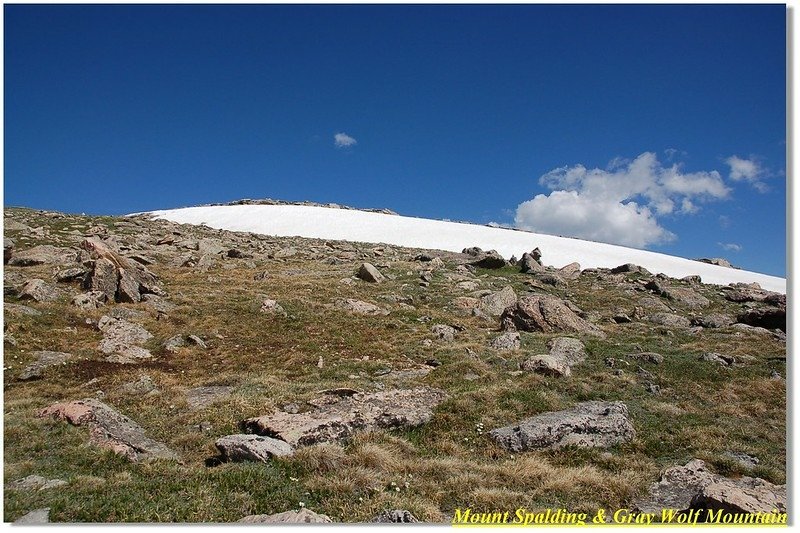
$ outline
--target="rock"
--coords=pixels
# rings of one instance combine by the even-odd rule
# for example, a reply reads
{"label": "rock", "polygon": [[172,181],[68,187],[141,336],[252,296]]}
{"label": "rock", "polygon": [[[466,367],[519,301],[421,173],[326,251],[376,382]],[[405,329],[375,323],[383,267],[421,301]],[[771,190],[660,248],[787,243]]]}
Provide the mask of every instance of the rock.
{"label": "rock", "polygon": [[270,299],[263,300],[260,308],[260,312],[270,314],[287,315],[285,310],[276,300]]}
{"label": "rock", "polygon": [[334,300],[334,306],[340,309],[357,314],[368,315],[388,315],[390,312],[373,304],[354,299],[340,299],[342,298]]}
{"label": "rock", "polygon": [[528,358],[520,364],[520,369],[531,372],[553,377],[569,377],[571,374],[570,366],[563,359],[549,355],[539,355]]}
{"label": "rock", "polygon": [[88,292],[76,295],[71,301],[71,304],[81,309],[88,310],[93,310],[105,305],[107,298],[105,292],[93,290]]}
{"label": "rock", "polygon": [[278,411],[270,415],[248,419],[242,422],[243,429],[249,432],[281,439],[295,447],[309,445],[321,442],[333,442],[346,440],[356,432],[377,429],[412,428],[426,423],[432,416],[435,407],[447,397],[443,391],[425,387],[382,391],[367,394],[361,393],[346,397],[331,397],[326,404],[311,411],[293,414]]}
{"label": "rock", "polygon": [[110,362],[124,363],[132,363],[142,359],[148,359],[153,356],[150,352],[139,345],[152,338],[152,334],[140,326],[123,319],[114,318],[109,316],[102,316],[98,323],[98,328],[105,334],[97,349],[110,356],[105,359]]}
{"label": "rock", "polygon": [[476,257],[481,255],[484,253],[482,249],[478,247],[468,247],[470,248],[465,248],[462,250],[462,254],[464,254]]}
{"label": "rock", "polygon": [[235,389],[233,386],[206,386],[189,389],[186,393],[186,399],[190,408],[194,410],[205,408],[215,403],[222,401],[231,395]]}
{"label": "rock", "polygon": [[300,511],[288,511],[281,513],[269,515],[251,515],[238,520],[239,523],[332,523],[331,518],[326,515],[316,513],[303,507]]}
{"label": "rock", "polygon": [[727,458],[733,460],[741,466],[750,469],[756,467],[760,463],[759,459],[748,454],[742,452],[738,452],[726,451],[722,455]]}
{"label": "rock", "polygon": [[124,384],[120,388],[120,392],[125,395],[136,396],[143,396],[158,392],[158,389],[152,379],[147,375],[141,375],[138,380]]}
{"label": "rock", "polygon": [[231,462],[243,462],[247,461],[266,462],[273,457],[289,456],[295,451],[287,442],[269,437],[249,434],[236,434],[219,438],[214,444],[220,452],[224,461]]}
{"label": "rock", "polygon": [[733,318],[727,315],[715,313],[704,316],[691,318],[691,326],[698,326],[706,328],[719,328],[728,326],[736,322]]}
{"label": "rock", "polygon": [[501,334],[490,341],[489,346],[494,349],[500,351],[509,351],[519,349],[521,345],[520,340],[520,334],[515,331],[509,331]]}
{"label": "rock", "polygon": [[468,281],[463,281],[456,284],[455,287],[458,289],[466,291],[474,291],[478,289],[479,285],[477,281],[473,281],[467,280]]}
{"label": "rock", "polygon": [[88,279],[88,288],[93,291],[98,291],[103,293],[107,301],[115,301],[119,281],[116,264],[107,259],[101,258],[95,261],[92,271]]}
{"label": "rock", "polygon": [[87,269],[80,267],[74,267],[58,271],[54,277],[57,282],[70,282],[83,279],[88,273]]}
{"label": "rock", "polygon": [[581,268],[579,263],[573,262],[563,267],[558,270],[558,274],[564,279],[576,279],[580,276]]}
{"label": "rock", "polygon": [[47,283],[41,279],[31,279],[24,284],[19,294],[19,300],[33,300],[39,302],[51,302],[56,300],[59,298],[60,294],[59,290],[54,286]]}
{"label": "rock", "polygon": [[60,365],[71,359],[72,355],[68,353],[48,351],[38,351],[31,354],[38,359],[29,365],[19,374],[18,379],[25,380],[40,378],[45,370],[50,367]]}
{"label": "rock", "polygon": [[41,316],[42,314],[40,311],[34,308],[20,304],[4,303],[4,311],[7,315],[22,316]]}
{"label": "rock", "polygon": [[631,317],[630,317],[626,314],[621,312],[617,312],[612,316],[612,320],[616,323],[618,324],[629,323],[633,321]]}
{"label": "rock", "polygon": [[406,510],[398,510],[385,510],[371,520],[372,523],[418,523],[419,521],[412,513]]}
{"label": "rock", "polygon": [[229,258],[241,259],[252,258],[252,255],[242,251],[242,250],[234,248],[235,249],[229,249],[226,254]]}
{"label": "rock", "polygon": [[552,296],[543,294],[522,296],[514,305],[505,309],[501,316],[502,330],[542,331],[546,333],[563,332],[581,333],[601,337],[605,335],[597,327],[576,315],[562,300]]}
{"label": "rock", "polygon": [[664,359],[663,355],[653,352],[641,352],[639,353],[634,353],[628,354],[628,357],[634,359],[638,361],[643,361],[654,364],[659,364],[663,363]]}
{"label": "rock", "polygon": [[42,508],[31,511],[18,519],[13,523],[18,524],[41,524],[50,522],[49,517],[50,512],[50,508]]}
{"label": "rock", "polygon": [[786,333],[786,308],[756,308],[740,313],[737,317],[736,322],[743,323],[755,327],[761,327],[767,329],[779,329]]}
{"label": "rock", "polygon": [[723,258],[700,258],[695,260],[697,261],[728,268],[736,268],[727,260]]}
{"label": "rock", "polygon": [[647,495],[633,503],[633,509],[639,512],[660,514],[662,509],[674,509],[680,512],[695,510],[720,510],[724,513],[786,512],[787,497],[785,485],[774,485],[764,480],[745,476],[738,479],[727,478],[711,473],[703,461],[695,459],[683,466],[671,467],[666,470],[659,481],[651,486]]}
{"label": "rock", "polygon": [[49,480],[41,476],[35,475],[29,475],[29,476],[14,481],[5,486],[5,490],[35,490],[40,491],[67,485],[66,481],[59,479],[53,479]]}
{"label": "rock", "polygon": [[696,308],[708,306],[711,301],[690,288],[665,288],[662,295],[669,299],[680,302],[691,308]]}
{"label": "rock", "polygon": [[25,250],[19,251],[15,250],[11,258],[9,259],[8,264],[14,266],[31,266],[44,264],[65,265],[77,263],[79,259],[79,255],[76,250],[65,248],[61,248],[50,245],[41,245]]}
{"label": "rock", "polygon": [[471,263],[473,266],[488,269],[497,269],[505,267],[507,264],[506,260],[495,250],[493,250],[484,253],[482,257],[476,261]]}
{"label": "rock", "polygon": [[451,326],[442,324],[437,324],[432,327],[431,330],[434,335],[436,335],[437,339],[442,340],[446,342],[453,342],[457,333],[457,329]]}
{"label": "rock", "polygon": [[735,363],[735,357],[730,355],[713,352],[709,352],[700,356],[700,360],[712,362],[726,367],[731,366]]}
{"label": "rock", "polygon": [[377,283],[381,282],[385,280],[385,278],[375,266],[369,263],[362,263],[359,269],[356,274],[358,278],[368,282]]}
{"label": "rock", "polygon": [[571,366],[585,361],[588,355],[584,344],[578,339],[570,337],[557,337],[548,341],[547,346],[549,350],[549,355],[556,358],[559,358],[565,361],[567,365]]}
{"label": "rock", "polygon": [[781,486],[774,485],[762,479],[744,476],[738,479],[719,478],[704,487],[699,494],[695,496],[692,502],[692,508],[715,510],[721,510],[725,513],[739,514],[744,513],[757,513],[786,512],[787,502],[787,494],[785,485]]}
{"label": "rock", "polygon": [[189,335],[187,338],[188,341],[202,349],[208,349],[207,345],[201,338],[196,335]]}
{"label": "rock", "polygon": [[480,300],[480,307],[483,312],[491,316],[500,316],[506,308],[515,304],[517,300],[517,296],[512,286],[506,286],[500,291],[483,296]]}
{"label": "rock", "polygon": [[282,259],[290,257],[295,255],[299,252],[294,248],[289,247],[285,248],[281,248],[273,254],[273,259]]}
{"label": "rock", "polygon": [[164,342],[163,347],[167,352],[176,353],[180,348],[186,345],[185,341],[182,335],[175,335]]}
{"label": "rock", "polygon": [[8,238],[3,238],[4,246],[4,264],[8,264],[13,254],[15,243],[12,239]]}
{"label": "rock", "polygon": [[656,313],[646,317],[646,321],[659,325],[672,328],[688,328],[691,324],[689,320],[685,317],[669,313]]}
{"label": "rock", "polygon": [[40,411],[38,415],[40,418],[49,417],[65,421],[76,426],[88,426],[90,430],[90,444],[109,449],[133,462],[145,462],[157,459],[163,459],[174,460],[178,459],[177,454],[162,443],[146,437],[142,428],[132,420],[97,399],[90,398],[66,403],[56,403]]}
{"label": "rock", "polygon": [[659,482],[651,485],[646,496],[634,500],[632,508],[640,513],[656,513],[660,516],[662,509],[675,509],[679,511],[688,511],[695,496],[701,491],[703,487],[711,483],[716,478],[707,468],[703,461],[695,459],[682,466],[671,467],[665,470]]}
{"label": "rock", "polygon": [[524,253],[518,263],[520,267],[520,273],[531,273],[542,272],[546,270],[541,263],[530,253]]}
{"label": "rock", "polygon": [[563,288],[567,287],[566,281],[559,276],[555,274],[549,273],[542,273],[537,275],[537,280],[544,284],[559,288]]}
{"label": "rock", "polygon": [[611,274],[628,273],[637,273],[650,276],[652,274],[646,269],[638,265],[632,263],[628,263],[616,267],[610,270]]}
{"label": "rock", "polygon": [[621,402],[588,401],[578,404],[572,408],[561,411],[544,413],[524,420],[517,425],[494,429],[489,433],[499,445],[508,450],[514,452],[545,448],[555,449],[572,445],[580,447],[606,447],[630,441],[635,437],[635,431],[629,418],[627,406]]}

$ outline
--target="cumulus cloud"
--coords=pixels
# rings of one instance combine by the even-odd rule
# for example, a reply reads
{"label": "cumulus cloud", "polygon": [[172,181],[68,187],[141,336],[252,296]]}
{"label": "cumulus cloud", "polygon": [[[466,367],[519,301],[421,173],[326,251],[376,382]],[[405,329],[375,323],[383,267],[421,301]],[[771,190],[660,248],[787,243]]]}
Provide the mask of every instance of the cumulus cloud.
{"label": "cumulus cloud", "polygon": [[739,252],[744,248],[740,245],[735,243],[721,243],[721,242],[717,244],[722,248],[727,251]]}
{"label": "cumulus cloud", "polygon": [[678,164],[664,166],[659,162],[655,153],[646,152],[631,160],[615,158],[606,169],[588,169],[582,165],[554,169],[541,177],[538,183],[554,191],[547,195],[541,194],[518,206],[515,217],[517,227],[534,231],[576,237],[641,248],[654,244],[668,243],[677,237],[659,224],[657,217],[672,214],[693,214],[700,210],[699,203],[726,198],[730,192],[717,171],[684,173]]}
{"label": "cumulus cloud", "polygon": [[768,191],[768,186],[761,180],[767,176],[767,173],[758,160],[752,157],[749,159],[740,158],[736,154],[727,158],[725,162],[730,168],[729,178],[733,181],[738,182],[746,182],[753,186],[758,191],[762,193]]}
{"label": "cumulus cloud", "polygon": [[343,148],[352,146],[357,144],[357,140],[343,132],[339,132],[334,135],[335,146],[339,148]]}

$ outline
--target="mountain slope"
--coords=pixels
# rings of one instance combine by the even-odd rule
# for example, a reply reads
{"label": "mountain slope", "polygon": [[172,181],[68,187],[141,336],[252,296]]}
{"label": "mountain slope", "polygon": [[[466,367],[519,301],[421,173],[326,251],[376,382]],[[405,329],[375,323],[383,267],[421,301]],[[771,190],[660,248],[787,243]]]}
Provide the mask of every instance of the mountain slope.
{"label": "mountain slope", "polygon": [[204,224],[213,228],[280,236],[293,236],[375,243],[384,243],[410,247],[456,251],[472,246],[496,250],[505,257],[517,256],[536,247],[542,249],[544,265],[561,267],[572,262],[579,262],[582,268],[597,267],[612,268],[625,263],[635,263],[655,273],[662,273],[678,278],[690,275],[700,275],[704,283],[719,284],[758,282],[764,289],[786,293],[786,279],[778,277],[702,263],[693,260],[642,250],[569,238],[476,225],[361,211],[311,206],[289,205],[233,205],[229,206],[209,206],[153,211],[155,217],[181,223]]}

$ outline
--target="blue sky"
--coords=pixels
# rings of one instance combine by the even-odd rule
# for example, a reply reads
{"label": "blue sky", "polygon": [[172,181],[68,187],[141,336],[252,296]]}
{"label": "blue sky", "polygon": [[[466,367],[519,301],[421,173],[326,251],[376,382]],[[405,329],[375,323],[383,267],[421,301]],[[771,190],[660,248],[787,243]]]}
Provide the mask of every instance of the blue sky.
{"label": "blue sky", "polygon": [[362,207],[387,207],[408,215],[509,225],[636,246],[687,257],[722,256],[747,269],[785,276],[786,247],[785,6],[672,6],[256,6],[129,6],[5,5],[5,204],[97,214],[112,214],[260,197],[342,203]]}

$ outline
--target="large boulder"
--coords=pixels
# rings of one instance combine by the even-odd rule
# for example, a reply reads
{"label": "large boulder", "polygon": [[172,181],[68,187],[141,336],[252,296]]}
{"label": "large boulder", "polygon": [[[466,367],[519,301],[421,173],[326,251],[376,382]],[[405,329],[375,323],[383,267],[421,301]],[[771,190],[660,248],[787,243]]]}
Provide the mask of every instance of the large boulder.
{"label": "large boulder", "polygon": [[38,416],[42,418],[49,417],[65,421],[76,426],[88,426],[90,430],[90,444],[109,449],[133,462],[145,462],[157,459],[177,460],[179,456],[164,444],[146,437],[143,429],[134,421],[97,399],[90,398],[69,402],[54,404],[40,411]]}
{"label": "large boulder", "polygon": [[360,267],[356,274],[358,278],[368,282],[378,283],[384,280],[385,278],[375,266],[369,263],[363,263]]}
{"label": "large boulder", "polygon": [[98,347],[101,352],[108,355],[106,361],[121,363],[132,363],[144,359],[148,359],[152,357],[151,353],[140,345],[152,338],[152,334],[139,325],[130,322],[124,319],[107,316],[102,316],[98,323],[98,328],[105,334]]}
{"label": "large boulder", "polygon": [[527,359],[520,364],[520,369],[525,371],[532,372],[552,377],[569,377],[571,374],[571,369],[569,365],[566,361],[560,358],[549,355],[535,355]]}
{"label": "large boulder", "polygon": [[508,264],[506,260],[495,250],[491,250],[480,255],[478,260],[471,263],[474,266],[489,269],[497,269],[502,268]]}
{"label": "large boulder", "polygon": [[665,289],[662,295],[669,299],[680,302],[691,308],[696,308],[705,307],[710,304],[710,300],[709,300],[692,289],[679,287],[670,287]]}
{"label": "large boulder", "polygon": [[692,324],[688,318],[678,315],[670,313],[654,313],[645,318],[647,321],[657,325],[673,328],[687,328]]}
{"label": "large boulder", "polygon": [[584,344],[578,339],[570,337],[557,337],[548,341],[547,345],[550,355],[557,358],[563,359],[567,364],[571,366],[585,361],[588,355]]}
{"label": "large boulder", "polygon": [[19,293],[19,300],[33,300],[39,302],[52,302],[56,300],[60,297],[61,293],[57,288],[41,279],[31,279],[24,284]]}
{"label": "large boulder", "polygon": [[519,332],[514,331],[501,333],[501,334],[490,341],[489,346],[494,349],[500,351],[510,351],[519,349],[521,345]]}
{"label": "large boulder", "polygon": [[73,249],[56,247],[51,245],[41,245],[25,250],[19,251],[15,250],[9,259],[8,264],[14,266],[31,266],[44,264],[61,265],[65,265],[77,263],[79,259],[79,252]]}
{"label": "large boulder", "polygon": [[540,331],[546,333],[569,332],[604,337],[603,332],[594,325],[583,319],[573,312],[563,300],[546,294],[522,296],[514,305],[505,309],[501,316],[501,325],[503,330]]}
{"label": "large boulder", "polygon": [[525,252],[519,261],[520,271],[522,273],[530,273],[541,272],[545,271],[545,267],[541,264],[540,259],[541,255],[537,259],[533,254]]}
{"label": "large boulder", "polygon": [[[634,500],[632,508],[640,513],[654,513],[660,518],[662,509],[673,509],[678,512],[686,512],[692,510],[709,510],[726,514],[786,512],[787,504],[786,485],[774,485],[762,479],[744,476],[737,479],[728,478],[712,473],[702,460],[695,459],[682,466],[669,467],[663,474],[660,481],[651,485],[646,495]],[[709,519],[708,513],[701,513],[701,518]]]}
{"label": "large boulder", "polygon": [[749,325],[755,327],[761,327],[767,329],[779,329],[786,333],[786,309],[778,307],[765,307],[763,308],[751,309],[741,313],[737,317],[737,322]]}
{"label": "large boulder", "polygon": [[483,312],[491,316],[500,316],[506,308],[514,304],[517,300],[517,296],[512,286],[505,286],[502,290],[483,296],[480,300],[480,307]]}
{"label": "large boulder", "polygon": [[317,408],[308,412],[292,414],[278,411],[270,415],[248,419],[242,422],[243,429],[248,432],[280,439],[295,447],[309,445],[321,442],[335,442],[347,440],[358,431],[417,427],[427,422],[433,416],[433,410],[447,397],[443,391],[426,387],[383,391],[367,394],[348,390],[344,391],[334,390],[316,402]]}
{"label": "large boulder", "polygon": [[492,430],[490,434],[499,445],[508,450],[514,452],[546,448],[554,449],[573,445],[579,447],[607,447],[630,441],[635,437],[635,430],[628,416],[627,406],[621,402],[588,401],[578,404],[572,408],[561,411],[544,413],[524,420],[518,424]]}

